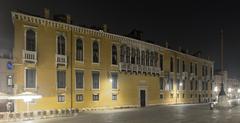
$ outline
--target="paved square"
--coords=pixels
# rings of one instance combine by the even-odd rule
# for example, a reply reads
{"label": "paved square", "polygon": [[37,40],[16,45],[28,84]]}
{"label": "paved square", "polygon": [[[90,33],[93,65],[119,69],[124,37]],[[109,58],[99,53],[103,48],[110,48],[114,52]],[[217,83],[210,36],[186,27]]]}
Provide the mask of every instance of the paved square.
{"label": "paved square", "polygon": [[23,121],[23,123],[61,123],[59,122],[66,123],[161,123],[216,123],[240,123],[240,107],[235,107],[231,109],[227,110],[209,110],[209,105],[204,104],[196,105],[195,104],[191,105],[185,104],[187,105],[181,105],[159,106],[155,106],[143,108],[127,109],[100,111],[85,112],[81,112],[78,116],[67,118],[50,119],[30,121]]}

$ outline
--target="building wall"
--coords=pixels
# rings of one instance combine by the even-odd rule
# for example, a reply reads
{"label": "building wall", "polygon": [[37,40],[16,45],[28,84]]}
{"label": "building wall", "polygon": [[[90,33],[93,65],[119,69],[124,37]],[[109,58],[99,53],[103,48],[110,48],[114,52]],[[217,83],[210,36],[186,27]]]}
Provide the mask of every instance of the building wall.
{"label": "building wall", "polygon": [[[9,86],[8,83],[8,77],[11,77],[9,76],[13,77],[13,72],[11,68],[10,70],[7,66],[8,63],[11,63],[12,65],[12,59],[5,58],[1,58],[0,56],[0,93],[9,94],[9,95],[13,94],[13,90],[12,86]],[[0,112],[2,112],[6,111],[6,104],[8,100],[0,100]]]}
{"label": "building wall", "polygon": [[[165,48],[133,39],[107,33],[100,31],[96,31],[58,22],[13,12],[14,32],[14,49],[13,53],[14,57],[14,76],[16,93],[21,93],[25,91],[31,91],[43,96],[44,97],[30,104],[30,110],[51,109],[74,108],[90,108],[109,107],[132,106],[140,106],[140,96],[139,91],[142,89],[146,90],[146,101],[147,105],[186,103],[199,103],[199,95],[201,101],[211,98],[211,91],[210,87],[211,83],[211,78],[208,79],[208,90],[201,91],[201,81],[204,79],[201,70],[202,65],[208,66],[208,76],[210,76],[210,68],[213,68],[213,62],[208,60],[185,54]],[[154,50],[164,55],[164,67],[163,74],[159,75],[121,71],[119,69],[120,65],[111,65],[111,47],[113,43],[117,45],[118,51],[118,64],[120,59],[120,46],[123,44],[127,44],[133,47],[144,47],[144,49]],[[189,77],[186,81],[186,90],[176,91],[176,78],[182,78],[182,74],[177,76],[176,71],[176,58],[184,59],[185,63],[186,69],[190,77],[189,68],[190,61],[198,64],[198,76],[194,78],[198,81],[199,86],[197,90],[190,90]],[[37,63],[35,64],[23,62],[22,54],[25,47],[25,30],[28,28],[33,28],[37,33]],[[67,66],[56,66],[56,37],[58,33],[63,33],[66,38],[67,51],[66,54],[68,58]],[[37,89],[28,89],[24,88],[25,81],[24,78],[25,68],[35,68],[37,73]],[[75,41],[77,37],[82,37],[84,44],[84,62],[80,63],[75,60]],[[62,69],[66,70],[66,88],[62,90],[57,89],[56,79],[56,71]],[[100,64],[92,64],[92,44],[94,39],[98,40],[100,44]],[[75,70],[79,69],[84,71],[84,90],[75,90]],[[100,90],[92,90],[92,71],[100,71]],[[173,79],[174,87],[172,91],[164,90],[160,90],[159,82],[161,77],[164,78],[164,85],[165,87],[170,75]],[[114,90],[112,88],[109,80],[110,72],[114,72],[113,71],[118,73],[118,89]],[[16,112],[26,111],[26,104],[21,100],[16,100]],[[170,57],[174,57],[174,72],[170,74]],[[76,102],[75,95],[77,94],[83,94],[84,98],[82,102]],[[65,102],[57,102],[57,95],[61,94],[65,96]],[[99,101],[92,101],[92,95],[99,93],[100,99]],[[112,94],[117,94],[117,100],[112,100]],[[177,98],[177,93],[180,93],[180,98]],[[163,94],[163,99],[160,99],[160,94]],[[174,97],[170,97],[172,93]],[[182,96],[184,93],[184,99]]]}

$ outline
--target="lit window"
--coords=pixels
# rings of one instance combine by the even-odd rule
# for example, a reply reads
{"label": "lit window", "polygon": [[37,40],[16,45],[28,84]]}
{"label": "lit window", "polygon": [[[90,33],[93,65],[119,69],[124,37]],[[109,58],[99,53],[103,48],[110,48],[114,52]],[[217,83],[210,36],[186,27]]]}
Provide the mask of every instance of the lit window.
{"label": "lit window", "polygon": [[57,88],[65,88],[66,84],[66,72],[62,70],[60,71],[61,70],[57,71]]}
{"label": "lit window", "polygon": [[26,88],[36,88],[36,70],[34,69],[27,69],[25,70],[26,74],[25,72],[26,76]]}
{"label": "lit window", "polygon": [[93,94],[93,101],[99,101],[99,94]]}
{"label": "lit window", "polygon": [[36,35],[35,31],[31,30],[33,29],[28,29],[26,32],[26,50],[31,51],[36,51]]}
{"label": "lit window", "polygon": [[65,102],[65,96],[63,95],[58,95],[58,102]]}
{"label": "lit window", "polygon": [[118,74],[114,72],[111,73],[112,85],[112,89],[117,89],[118,88],[117,83],[118,85],[117,79],[118,81]]}
{"label": "lit window", "polygon": [[76,42],[76,60],[79,61],[83,61],[83,43],[81,39],[77,39]]}
{"label": "lit window", "polygon": [[76,101],[79,102],[83,101],[83,94],[77,94],[76,97]]}

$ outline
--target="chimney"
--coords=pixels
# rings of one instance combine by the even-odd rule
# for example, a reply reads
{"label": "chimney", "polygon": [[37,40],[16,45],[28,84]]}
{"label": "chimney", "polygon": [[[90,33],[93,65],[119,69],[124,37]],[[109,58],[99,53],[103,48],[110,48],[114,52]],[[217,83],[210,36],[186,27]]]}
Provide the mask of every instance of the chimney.
{"label": "chimney", "polygon": [[108,31],[107,24],[103,24],[102,28],[104,32],[107,32]]}
{"label": "chimney", "polygon": [[165,47],[168,48],[168,42],[166,40],[165,45]]}
{"label": "chimney", "polygon": [[182,50],[181,46],[179,46],[178,49],[179,52],[183,51]]}
{"label": "chimney", "polygon": [[71,17],[68,13],[66,16],[66,22],[69,24],[71,24]]}
{"label": "chimney", "polygon": [[49,19],[50,17],[50,10],[46,8],[44,8],[44,18]]}

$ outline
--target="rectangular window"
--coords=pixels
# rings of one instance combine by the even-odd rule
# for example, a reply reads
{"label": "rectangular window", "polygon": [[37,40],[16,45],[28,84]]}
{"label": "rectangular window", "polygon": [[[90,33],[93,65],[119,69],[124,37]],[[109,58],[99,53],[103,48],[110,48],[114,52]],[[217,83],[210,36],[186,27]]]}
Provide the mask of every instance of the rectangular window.
{"label": "rectangular window", "polygon": [[182,98],[186,97],[185,96],[185,94],[182,94]]}
{"label": "rectangular window", "polygon": [[116,94],[112,94],[112,100],[117,100],[117,95]]}
{"label": "rectangular window", "polygon": [[170,72],[173,72],[174,71],[173,67],[174,69],[173,57],[171,57],[170,60]]}
{"label": "rectangular window", "polygon": [[193,66],[191,61],[190,66],[190,73],[193,73]]}
{"label": "rectangular window", "polygon": [[168,80],[170,81],[169,84],[169,90],[173,90],[173,79]]}
{"label": "rectangular window", "polygon": [[76,101],[78,102],[82,102],[83,100],[83,94],[77,94],[76,97]]}
{"label": "rectangular window", "polygon": [[81,40],[80,38],[76,40],[76,60],[79,61],[83,61],[83,43],[82,38]]}
{"label": "rectangular window", "polygon": [[198,88],[198,80],[196,80],[195,83],[195,90],[199,89]]}
{"label": "rectangular window", "polygon": [[83,89],[83,85],[84,79],[83,81],[84,72],[81,70],[77,70],[75,71],[76,83],[76,89]]}
{"label": "rectangular window", "polygon": [[198,75],[198,71],[197,62],[195,65],[195,75],[197,76]]}
{"label": "rectangular window", "polygon": [[26,71],[25,75],[26,73],[26,88],[36,88],[36,70],[34,69],[26,69],[25,73]]}
{"label": "rectangular window", "polygon": [[202,76],[204,76],[204,70],[205,70],[203,65],[202,68]]}
{"label": "rectangular window", "polygon": [[92,74],[92,78],[93,84],[92,82],[93,86],[92,84],[93,89],[99,89],[100,84],[99,81],[99,74],[101,74],[97,71],[93,71]]}
{"label": "rectangular window", "polygon": [[160,77],[160,83],[159,81],[160,86],[160,90],[164,90],[164,78],[162,77]]}
{"label": "rectangular window", "polygon": [[163,99],[163,94],[160,94],[160,99]]}
{"label": "rectangular window", "polygon": [[177,98],[179,98],[179,94],[177,94]]}
{"label": "rectangular window", "polygon": [[208,82],[206,82],[206,88],[204,89],[208,90]]}
{"label": "rectangular window", "polygon": [[63,70],[58,70],[57,73],[57,88],[65,88],[66,86],[66,72]]}
{"label": "rectangular window", "polygon": [[185,81],[186,80],[182,80],[182,89],[185,90],[185,85],[186,87]]}
{"label": "rectangular window", "polygon": [[173,94],[170,94],[170,98],[173,98]]}
{"label": "rectangular window", "polygon": [[181,60],[177,59],[177,73],[180,73],[180,61]]}
{"label": "rectangular window", "polygon": [[63,95],[58,95],[58,102],[65,102],[65,96]]}
{"label": "rectangular window", "polygon": [[183,59],[182,64],[182,72],[185,72],[185,61]]}
{"label": "rectangular window", "polygon": [[190,97],[191,98],[194,96],[191,94]]}
{"label": "rectangular window", "polygon": [[99,101],[99,94],[93,94],[93,101]]}
{"label": "rectangular window", "polygon": [[205,74],[208,75],[208,66],[206,66],[205,70],[206,70]]}
{"label": "rectangular window", "polygon": [[193,90],[193,80],[191,80],[190,83],[190,89]]}
{"label": "rectangular window", "polygon": [[111,74],[112,84],[112,89],[117,89],[118,87],[118,81],[117,83],[118,78],[118,74],[116,72],[112,72]]}
{"label": "rectangular window", "polygon": [[177,90],[180,90],[180,81],[181,80],[177,79]]}
{"label": "rectangular window", "polygon": [[202,90],[204,90],[204,85],[205,87],[204,82],[204,81],[202,81]]}
{"label": "rectangular window", "polygon": [[159,58],[160,58],[159,64],[160,62],[160,68],[162,72],[163,70],[163,55],[161,53]]}

